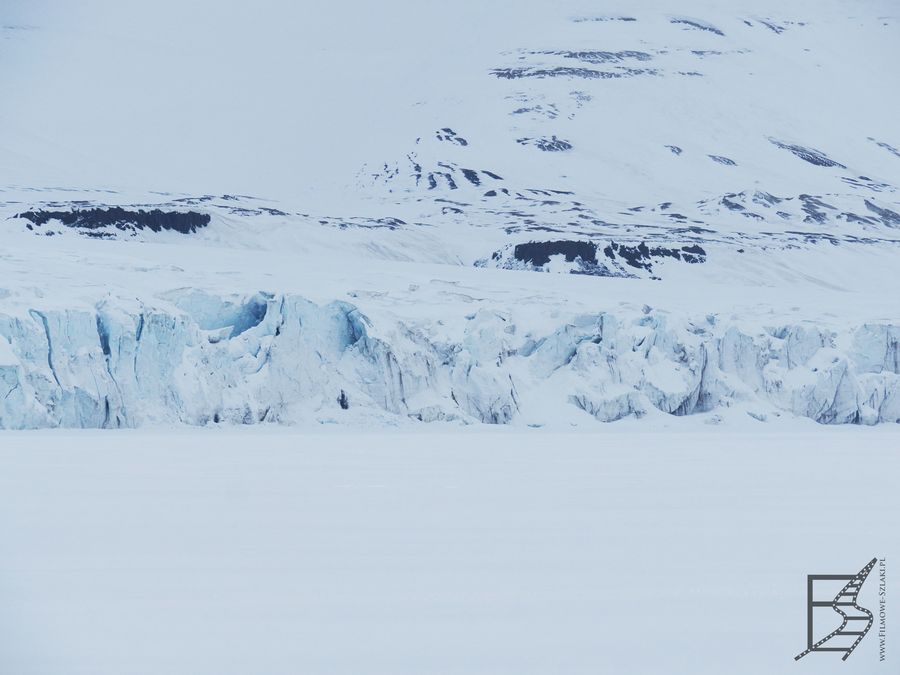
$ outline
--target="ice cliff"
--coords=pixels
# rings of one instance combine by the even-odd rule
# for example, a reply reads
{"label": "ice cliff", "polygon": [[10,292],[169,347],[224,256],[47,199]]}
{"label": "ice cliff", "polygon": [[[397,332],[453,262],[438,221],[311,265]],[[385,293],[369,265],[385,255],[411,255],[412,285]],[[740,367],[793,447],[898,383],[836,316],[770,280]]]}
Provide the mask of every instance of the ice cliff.
{"label": "ice cliff", "polygon": [[689,317],[647,307],[576,316],[539,334],[519,328],[509,313],[484,307],[465,317],[460,332],[445,330],[440,323],[368,315],[346,301],[319,305],[298,296],[257,293],[243,297],[222,297],[199,290],[182,290],[145,302],[108,297],[90,309],[31,308],[0,314],[0,428],[121,427],[178,423],[193,425],[321,422],[363,420],[543,425],[557,422],[590,424],[648,415],[703,415],[709,420],[734,411],[762,420],[799,415],[826,424],[870,424],[900,422],[900,326],[885,322],[867,323],[837,330],[811,322],[775,323],[736,321],[716,315]]}

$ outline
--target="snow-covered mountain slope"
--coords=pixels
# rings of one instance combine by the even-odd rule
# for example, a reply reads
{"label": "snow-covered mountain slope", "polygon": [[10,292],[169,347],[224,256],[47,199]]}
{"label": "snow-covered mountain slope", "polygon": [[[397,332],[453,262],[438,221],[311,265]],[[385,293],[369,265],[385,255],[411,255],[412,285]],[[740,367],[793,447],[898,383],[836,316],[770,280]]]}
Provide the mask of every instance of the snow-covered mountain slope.
{"label": "snow-covered mountain slope", "polygon": [[312,11],[279,0],[215,13],[212,6],[167,2],[138,9],[92,0],[74,7],[11,2],[0,38],[0,87],[23,94],[0,103],[0,222],[5,244],[0,260],[0,426],[126,426],[153,423],[342,421],[370,425],[442,420],[530,425],[589,425],[634,416],[652,422],[672,415],[705,421],[806,417],[826,424],[900,421],[900,304],[894,291],[900,259],[900,94],[890,81],[891,64],[900,62],[900,11],[890,1],[613,3],[457,3],[452,9],[402,0],[375,9],[364,3]]}

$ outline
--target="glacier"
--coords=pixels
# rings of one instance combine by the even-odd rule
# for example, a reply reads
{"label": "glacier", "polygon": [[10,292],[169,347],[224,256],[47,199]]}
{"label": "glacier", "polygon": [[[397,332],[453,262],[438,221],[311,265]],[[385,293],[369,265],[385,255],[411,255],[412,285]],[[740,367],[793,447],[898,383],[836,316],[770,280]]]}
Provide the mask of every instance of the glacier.
{"label": "glacier", "polygon": [[[223,12],[213,0],[167,0],[127,11],[111,0],[87,0],[71,8],[14,0],[0,23],[0,88],[11,93],[0,104],[0,424],[10,428],[247,424],[394,426],[482,424],[553,428],[673,424],[768,424],[800,419],[828,425],[897,423],[900,236],[898,90],[883,77],[900,58],[897,9],[888,0],[721,3],[687,0],[677,7],[635,0],[624,13],[602,13],[593,2],[522,0],[514,12],[499,4],[462,0],[451,11],[411,0],[304,10],[285,0]],[[181,54],[148,34],[192,46]]]}
{"label": "glacier", "polygon": [[[617,4],[585,0],[323,2],[214,0],[0,0],[0,655],[2,675],[146,675],[281,673],[567,673],[792,675],[809,627],[810,572],[853,573],[873,557],[897,558],[900,532],[900,86],[899,0],[626,0]],[[884,654],[884,636],[870,636],[851,659],[860,673]],[[817,673],[847,672],[838,656],[822,654]],[[876,612],[878,583],[870,581],[863,604]]]}
{"label": "glacier", "polygon": [[298,295],[262,292],[224,297],[195,289],[181,289],[153,302],[108,297],[89,309],[28,309],[19,313],[0,313],[0,428],[71,427],[111,428],[178,423],[190,425],[331,422],[398,424],[434,421],[542,426],[567,419],[581,424],[652,415],[699,416],[712,423],[733,412],[763,421],[784,415],[808,418],[824,424],[900,423],[900,324],[865,323],[836,330],[805,321],[756,326],[715,313],[697,317],[646,307],[580,315],[542,331],[524,330],[508,312],[483,307],[465,317],[461,335],[441,334],[441,326],[367,315],[345,300],[318,304]]}

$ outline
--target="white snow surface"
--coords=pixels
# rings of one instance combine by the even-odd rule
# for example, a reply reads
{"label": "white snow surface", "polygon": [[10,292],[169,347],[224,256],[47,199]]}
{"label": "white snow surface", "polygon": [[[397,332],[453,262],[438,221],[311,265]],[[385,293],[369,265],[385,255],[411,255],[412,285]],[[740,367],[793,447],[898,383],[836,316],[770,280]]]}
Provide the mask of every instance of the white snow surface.
{"label": "white snow surface", "polygon": [[[0,671],[20,675],[233,675],[290,673],[367,675],[604,673],[865,674],[892,672],[896,660],[893,617],[900,522],[896,425],[865,429],[815,427],[778,433],[617,433],[615,424],[604,434],[491,433],[421,434],[278,433],[278,428],[246,430],[7,432],[0,448],[0,590]],[[877,624],[845,663],[836,654],[812,654],[795,663],[806,642],[806,574],[854,573],[874,556],[887,559],[887,660],[880,663]],[[865,582],[858,602],[878,613],[878,571]]]}
{"label": "white snow surface", "polygon": [[[259,3],[14,2],[4,3],[0,33],[0,90],[0,153],[0,428],[93,427],[228,423],[345,424],[356,427],[491,423],[569,428],[637,418],[642,425],[778,423],[804,418],[826,424],[900,422],[900,303],[895,289],[900,258],[900,128],[890,70],[900,59],[897,4],[885,1],[612,3],[577,2],[342,3],[332,6],[269,0]],[[113,223],[67,222],[66,217],[115,207],[124,214]],[[170,218],[189,212],[210,220],[181,233]],[[162,210],[162,226],[144,227],[136,213]]]}

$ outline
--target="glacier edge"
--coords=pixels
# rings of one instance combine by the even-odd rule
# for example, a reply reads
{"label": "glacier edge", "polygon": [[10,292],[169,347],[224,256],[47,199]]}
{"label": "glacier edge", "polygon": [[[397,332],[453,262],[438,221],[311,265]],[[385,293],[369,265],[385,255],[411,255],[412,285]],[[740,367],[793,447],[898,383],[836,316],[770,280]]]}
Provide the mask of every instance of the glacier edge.
{"label": "glacier edge", "polygon": [[88,309],[31,308],[0,314],[0,428],[113,428],[176,423],[191,425],[280,423],[293,424],[370,420],[391,424],[434,421],[541,426],[560,420],[588,424],[655,415],[683,416],[741,410],[758,420],[794,415],[826,424],[900,423],[900,326],[888,322],[863,323],[837,330],[808,321],[747,325],[716,315],[693,317],[645,307],[580,315],[538,335],[521,331],[508,313],[482,308],[467,317],[461,339],[442,334],[439,324],[419,325],[392,317],[371,317],[344,300],[319,305],[299,295],[261,292],[225,297],[194,289],[180,289],[148,302],[107,297]]}

